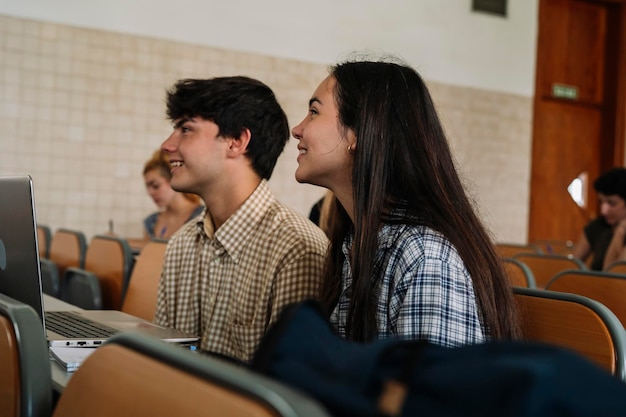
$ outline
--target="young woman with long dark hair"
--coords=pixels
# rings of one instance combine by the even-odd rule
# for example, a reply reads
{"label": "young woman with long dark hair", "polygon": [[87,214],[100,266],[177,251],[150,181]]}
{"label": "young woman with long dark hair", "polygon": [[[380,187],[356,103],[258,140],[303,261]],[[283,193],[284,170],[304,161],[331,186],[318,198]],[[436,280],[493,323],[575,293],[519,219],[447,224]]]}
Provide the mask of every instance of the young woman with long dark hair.
{"label": "young woman with long dark hair", "polygon": [[486,230],[476,214],[465,192],[455,167],[446,136],[427,88],[417,72],[405,64],[392,62],[354,61],[333,66],[310,100],[308,115],[293,130],[294,137],[300,141],[296,180],[325,187],[333,192],[338,203],[322,292],[322,301],[336,330],[348,339],[363,342],[378,338],[397,336],[413,339],[424,339],[443,346],[458,346],[493,339],[514,339],[521,336],[510,284]]}

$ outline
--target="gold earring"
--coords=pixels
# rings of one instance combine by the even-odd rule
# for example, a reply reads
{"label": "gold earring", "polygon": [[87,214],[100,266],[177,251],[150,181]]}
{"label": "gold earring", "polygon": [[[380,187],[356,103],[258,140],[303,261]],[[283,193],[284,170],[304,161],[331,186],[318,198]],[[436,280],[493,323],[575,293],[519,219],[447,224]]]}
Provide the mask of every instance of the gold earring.
{"label": "gold earring", "polygon": [[355,153],[355,149],[354,151],[353,146],[351,143],[349,146],[348,144],[347,150],[349,154],[354,155]]}

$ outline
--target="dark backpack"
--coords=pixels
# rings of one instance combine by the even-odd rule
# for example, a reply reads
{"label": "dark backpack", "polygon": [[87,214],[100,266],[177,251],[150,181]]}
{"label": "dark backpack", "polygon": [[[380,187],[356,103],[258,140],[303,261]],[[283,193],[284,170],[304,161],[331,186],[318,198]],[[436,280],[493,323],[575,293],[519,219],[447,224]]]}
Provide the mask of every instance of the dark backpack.
{"label": "dark backpack", "polygon": [[308,301],[288,307],[263,339],[252,361],[252,368],[314,397],[334,416],[383,416],[492,417],[544,417],[548,416],[571,417],[626,417],[626,384],[599,367],[576,354],[557,347],[525,342],[494,342],[457,348],[445,348],[425,342],[393,339],[378,340],[368,344],[349,342],[336,335],[316,302]]}

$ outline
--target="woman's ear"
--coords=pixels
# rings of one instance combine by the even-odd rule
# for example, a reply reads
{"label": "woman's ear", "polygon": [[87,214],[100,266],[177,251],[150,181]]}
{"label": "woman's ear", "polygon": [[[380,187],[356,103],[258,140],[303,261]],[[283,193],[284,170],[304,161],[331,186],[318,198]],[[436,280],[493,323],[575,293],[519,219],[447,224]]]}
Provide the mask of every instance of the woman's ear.
{"label": "woman's ear", "polygon": [[349,128],[347,138],[348,144],[347,149],[350,154],[353,155],[355,154],[357,146],[357,138],[353,131]]}

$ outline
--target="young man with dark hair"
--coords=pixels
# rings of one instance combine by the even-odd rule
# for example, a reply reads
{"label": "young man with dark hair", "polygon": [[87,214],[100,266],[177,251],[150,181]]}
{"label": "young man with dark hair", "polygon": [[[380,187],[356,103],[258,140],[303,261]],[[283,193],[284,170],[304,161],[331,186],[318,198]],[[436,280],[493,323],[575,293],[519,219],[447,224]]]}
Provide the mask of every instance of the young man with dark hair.
{"label": "young man with dark hair", "polygon": [[204,214],[188,223],[170,239],[158,292],[156,323],[201,335],[201,349],[245,362],[249,361],[268,326],[274,322],[285,305],[308,298],[317,298],[328,242],[323,232],[305,218],[277,201],[267,184],[278,158],[289,138],[289,128],[286,116],[269,87],[259,81],[245,77],[221,77],[206,80],[188,79],[177,82],[167,94],[167,115],[174,124],[174,131],[162,145],[162,150],[168,154],[172,170],[171,187],[178,191],[198,194],[207,205]]}
{"label": "young man with dark hair", "polygon": [[598,270],[605,270],[611,264],[619,259],[623,251],[626,238],[626,168],[613,168],[603,174],[594,181],[594,189],[598,194],[600,202],[600,215],[586,225],[573,251],[574,256],[584,261],[593,254],[591,269]]}

